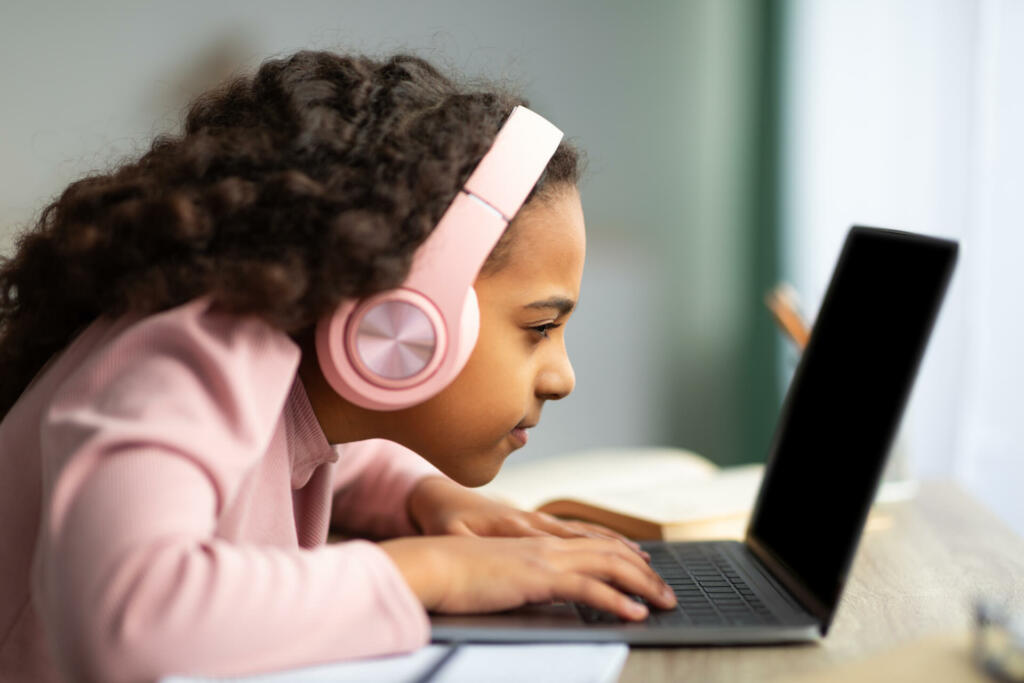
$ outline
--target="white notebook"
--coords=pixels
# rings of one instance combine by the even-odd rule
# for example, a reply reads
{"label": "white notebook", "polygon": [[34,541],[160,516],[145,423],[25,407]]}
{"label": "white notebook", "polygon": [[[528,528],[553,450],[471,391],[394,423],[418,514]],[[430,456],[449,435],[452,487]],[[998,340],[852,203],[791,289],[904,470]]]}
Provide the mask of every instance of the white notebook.
{"label": "white notebook", "polygon": [[213,683],[217,681],[232,681],[236,683],[317,683],[356,681],[360,683],[419,683],[427,679],[432,683],[519,683],[526,680],[532,683],[614,683],[618,679],[628,655],[628,647],[623,643],[577,644],[518,644],[465,644],[459,646],[437,671],[429,672],[449,653],[450,645],[429,645],[410,654],[349,661],[243,677],[221,678],[174,676],[162,678],[160,683]]}

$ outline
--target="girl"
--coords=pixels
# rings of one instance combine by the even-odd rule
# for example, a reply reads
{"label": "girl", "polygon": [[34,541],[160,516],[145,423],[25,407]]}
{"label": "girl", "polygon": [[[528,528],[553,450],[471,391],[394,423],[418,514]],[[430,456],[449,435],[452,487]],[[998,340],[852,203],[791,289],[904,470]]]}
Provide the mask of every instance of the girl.
{"label": "girl", "polygon": [[[307,52],[265,63],[256,74],[200,97],[190,108],[182,136],[158,138],[139,160],[72,184],[46,209],[0,272],[0,639],[0,675],[5,680],[151,680],[170,672],[229,675],[409,650],[429,641],[427,613],[502,610],[530,602],[576,599],[636,620],[647,613],[627,592],[667,608],[675,601],[634,545],[604,529],[514,510],[467,490],[492,478],[509,452],[523,445],[545,402],[567,396],[575,383],[562,336],[578,294],[585,252],[575,150],[561,143],[475,278],[480,334],[462,371],[436,394],[406,406],[368,407],[338,391],[316,332],[343,305],[400,286],[410,274],[414,256],[465,185],[520,100],[505,93],[462,89],[421,59],[398,55],[386,61]],[[326,543],[329,523],[348,536],[373,539]]]}

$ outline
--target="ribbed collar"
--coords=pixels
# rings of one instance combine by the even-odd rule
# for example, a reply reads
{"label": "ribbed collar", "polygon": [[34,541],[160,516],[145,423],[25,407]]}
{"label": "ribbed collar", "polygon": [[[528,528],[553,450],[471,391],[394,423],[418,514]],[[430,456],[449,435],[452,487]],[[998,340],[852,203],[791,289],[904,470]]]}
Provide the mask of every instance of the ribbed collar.
{"label": "ribbed collar", "polygon": [[336,462],[338,458],[337,452],[329,443],[314,413],[300,378],[297,373],[289,393],[284,412],[289,453],[291,464],[291,485],[293,489],[303,488],[315,469],[322,464]]}

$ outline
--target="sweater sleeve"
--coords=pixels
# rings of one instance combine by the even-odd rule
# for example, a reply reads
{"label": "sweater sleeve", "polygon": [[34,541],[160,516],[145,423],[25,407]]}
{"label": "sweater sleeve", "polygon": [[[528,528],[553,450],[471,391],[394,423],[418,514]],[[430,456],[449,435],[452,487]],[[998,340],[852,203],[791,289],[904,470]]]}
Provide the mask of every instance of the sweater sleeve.
{"label": "sweater sleeve", "polygon": [[375,538],[385,538],[418,534],[409,517],[406,504],[409,494],[422,477],[432,475],[445,477],[438,469],[413,451],[397,443],[381,439],[371,439],[336,446],[339,456],[335,469],[335,492],[332,510],[332,525],[343,532]]}
{"label": "sweater sleeve", "polygon": [[73,679],[113,681],[153,680],[170,672],[233,675],[413,649],[427,641],[429,629],[424,611],[387,555],[374,544],[359,541],[310,549],[237,544],[215,536],[216,520],[226,501],[265,452],[294,376],[299,352],[289,339],[256,319],[211,314],[202,300],[136,322],[70,376],[43,417],[44,517],[34,571],[37,602],[59,666]]}

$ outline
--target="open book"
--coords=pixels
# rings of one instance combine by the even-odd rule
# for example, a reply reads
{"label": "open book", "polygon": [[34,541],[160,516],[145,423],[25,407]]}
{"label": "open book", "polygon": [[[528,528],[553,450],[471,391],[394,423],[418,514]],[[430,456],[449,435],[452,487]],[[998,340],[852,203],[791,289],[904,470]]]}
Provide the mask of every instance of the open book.
{"label": "open book", "polygon": [[667,448],[640,448],[585,451],[529,461],[508,463],[494,480],[477,490],[522,509],[543,511],[558,516],[599,523],[634,539],[691,540],[701,538],[741,538],[761,480],[763,465],[719,468],[708,460],[689,451]]}
{"label": "open book", "polygon": [[[508,463],[494,480],[477,490],[487,495],[520,508],[601,524],[633,539],[652,540],[740,539],[744,536],[748,519],[759,489],[763,473],[763,464],[720,468],[705,458],[688,451],[670,448],[638,448],[592,450],[527,461]],[[905,499],[913,495],[913,482],[890,481],[883,484],[876,500],[882,503]]]}

